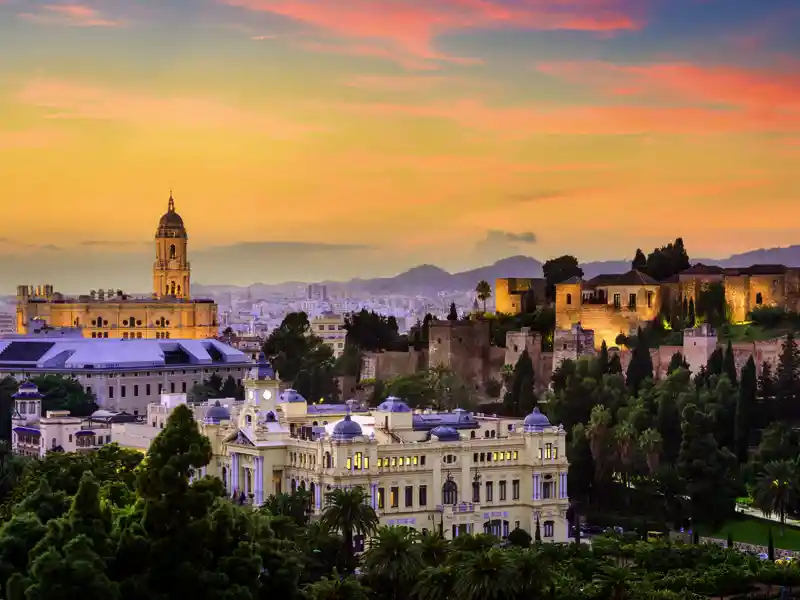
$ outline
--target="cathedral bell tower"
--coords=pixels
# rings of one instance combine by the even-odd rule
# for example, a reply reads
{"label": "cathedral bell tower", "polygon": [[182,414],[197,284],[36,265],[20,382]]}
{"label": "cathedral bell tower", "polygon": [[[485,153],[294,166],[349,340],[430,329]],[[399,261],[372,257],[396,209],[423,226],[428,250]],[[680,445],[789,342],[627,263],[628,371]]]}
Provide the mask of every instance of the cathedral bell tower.
{"label": "cathedral bell tower", "polygon": [[156,257],[153,269],[153,275],[154,295],[159,299],[171,297],[186,300],[190,300],[190,265],[187,259],[187,244],[188,238],[182,218],[175,210],[175,202],[170,192],[167,212],[161,217],[155,237]]}

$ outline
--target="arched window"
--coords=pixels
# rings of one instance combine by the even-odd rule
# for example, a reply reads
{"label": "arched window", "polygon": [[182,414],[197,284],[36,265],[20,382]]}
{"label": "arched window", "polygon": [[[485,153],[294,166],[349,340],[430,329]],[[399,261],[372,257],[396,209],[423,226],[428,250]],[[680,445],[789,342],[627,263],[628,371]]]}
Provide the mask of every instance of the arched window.
{"label": "arched window", "polygon": [[571,293],[567,293],[566,296],[566,303],[567,305],[571,305],[572,301],[572,297]]}
{"label": "arched window", "polygon": [[55,449],[57,445],[57,442],[56,438],[52,438],[52,448]]}
{"label": "arched window", "polygon": [[442,488],[443,505],[456,505],[458,502],[458,486],[449,474]]}
{"label": "arched window", "polygon": [[470,436],[472,440],[473,439],[476,437],[476,433],[474,430],[470,432]]}
{"label": "arched window", "polygon": [[306,489],[306,485],[304,480],[300,482],[300,488],[301,490],[305,490]]}
{"label": "arched window", "polygon": [[311,482],[309,488],[310,494],[309,503],[311,506],[311,503],[316,501],[316,495],[315,497],[316,490],[316,486],[314,482]]}
{"label": "arched window", "polygon": [[180,295],[181,293],[181,287],[179,284],[177,287],[177,294]]}
{"label": "arched window", "polygon": [[176,293],[176,283],[173,281],[171,284],[171,295],[175,295]]}
{"label": "arched window", "polygon": [[762,305],[763,301],[763,297],[761,292],[758,292],[756,295],[756,304],[758,305]]}
{"label": "arched window", "polygon": [[176,257],[176,247],[174,244],[170,246],[169,257],[171,259],[175,259]]}
{"label": "arched window", "polygon": [[332,456],[329,452],[325,452],[324,456],[324,460],[323,463],[325,468],[333,468],[333,463]]}

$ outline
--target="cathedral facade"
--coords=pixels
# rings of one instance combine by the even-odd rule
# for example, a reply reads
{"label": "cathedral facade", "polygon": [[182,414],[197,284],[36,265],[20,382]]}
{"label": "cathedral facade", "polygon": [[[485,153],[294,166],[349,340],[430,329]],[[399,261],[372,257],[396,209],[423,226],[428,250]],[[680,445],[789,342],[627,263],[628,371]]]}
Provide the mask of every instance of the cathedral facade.
{"label": "cathedral facade", "polygon": [[88,294],[70,298],[55,291],[52,285],[34,286],[21,285],[17,289],[17,333],[28,333],[32,321],[44,322],[52,328],[79,328],[85,337],[100,338],[149,339],[198,339],[214,337],[218,334],[217,305],[212,300],[192,299],[190,291],[191,268],[188,259],[188,235],[181,216],[176,212],[174,200],[170,194],[167,212],[160,218],[155,237],[156,258],[153,267],[153,294],[149,297],[131,297],[118,290],[93,290]]}

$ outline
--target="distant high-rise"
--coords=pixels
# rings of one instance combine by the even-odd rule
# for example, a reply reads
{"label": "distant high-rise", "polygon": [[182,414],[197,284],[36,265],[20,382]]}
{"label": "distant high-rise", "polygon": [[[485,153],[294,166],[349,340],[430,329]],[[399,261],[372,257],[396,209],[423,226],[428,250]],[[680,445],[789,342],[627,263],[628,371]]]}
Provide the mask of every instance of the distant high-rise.
{"label": "distant high-rise", "polygon": [[307,299],[315,301],[328,301],[327,286],[323,284],[311,284],[307,286]]}

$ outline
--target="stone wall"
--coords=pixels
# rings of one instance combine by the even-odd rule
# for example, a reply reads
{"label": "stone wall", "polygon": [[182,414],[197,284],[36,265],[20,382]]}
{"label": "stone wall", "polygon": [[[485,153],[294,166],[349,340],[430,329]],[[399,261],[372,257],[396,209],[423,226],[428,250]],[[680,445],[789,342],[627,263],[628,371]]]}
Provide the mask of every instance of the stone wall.
{"label": "stone wall", "polygon": [[366,353],[362,356],[361,379],[373,379],[385,381],[400,375],[409,375],[425,368],[427,364],[427,351],[420,351],[410,350],[406,352],[380,352],[376,353],[370,352]]}
{"label": "stone wall", "polygon": [[490,332],[488,320],[471,320],[469,321],[437,321],[431,323],[429,331],[429,344],[428,367],[442,366],[450,369],[464,381],[475,382],[476,388],[483,388],[490,377]]}

